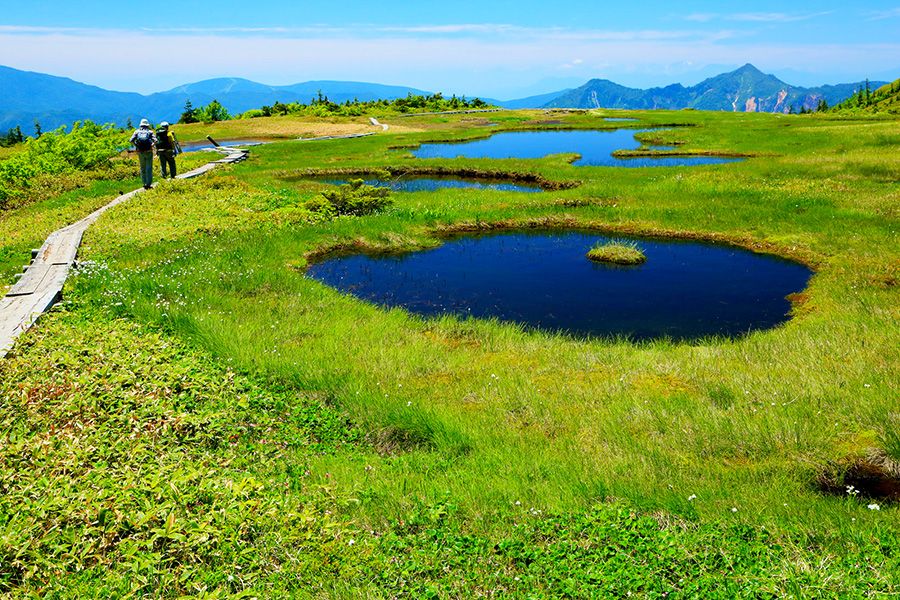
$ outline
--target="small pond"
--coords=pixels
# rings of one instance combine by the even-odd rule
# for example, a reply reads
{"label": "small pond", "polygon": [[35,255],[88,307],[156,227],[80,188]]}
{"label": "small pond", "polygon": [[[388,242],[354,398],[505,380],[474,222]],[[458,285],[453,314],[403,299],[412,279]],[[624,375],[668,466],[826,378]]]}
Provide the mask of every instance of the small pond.
{"label": "small pond", "polygon": [[[252,139],[233,139],[231,140],[216,140],[220,146],[239,147],[247,147],[259,145],[265,143],[264,141]],[[198,141],[196,142],[185,142],[180,144],[183,152],[192,152],[212,149],[216,146],[207,141]]]}
{"label": "small pond", "polygon": [[786,296],[804,289],[811,274],[809,268],[793,262],[740,249],[694,242],[637,240],[647,257],[647,263],[632,268],[593,263],[584,256],[594,243],[610,239],[599,234],[580,231],[549,232],[515,232],[451,238],[438,248],[400,255],[349,255],[330,258],[310,266],[306,275],[359,298],[388,307],[400,307],[423,316],[453,314],[466,317],[495,318],[545,330],[566,332],[577,337],[627,336],[636,340],[670,337],[681,341],[713,335],[736,336],[754,330],[771,328],[786,321],[791,306]]}
{"label": "small pond", "polygon": [[645,130],[619,129],[615,130],[555,130],[504,132],[494,134],[488,138],[456,143],[426,143],[412,151],[416,158],[517,158],[532,159],[560,153],[578,153],[582,157],[573,163],[580,166],[609,166],[632,167],[663,166],[690,166],[727,163],[742,160],[738,158],[699,156],[619,158],[612,156],[612,152],[619,150],[634,150],[641,146],[634,136]]}
{"label": "small pond", "polygon": [[[475,189],[482,189],[533,193],[543,191],[540,187],[535,185],[515,184],[506,181],[463,179],[451,177],[436,177],[405,176],[396,178],[383,180],[379,179],[366,179],[365,184],[378,187],[387,187],[394,191],[407,192],[432,191],[450,188]],[[318,178],[310,178],[310,179],[334,185],[340,185],[348,183],[348,179]]]}

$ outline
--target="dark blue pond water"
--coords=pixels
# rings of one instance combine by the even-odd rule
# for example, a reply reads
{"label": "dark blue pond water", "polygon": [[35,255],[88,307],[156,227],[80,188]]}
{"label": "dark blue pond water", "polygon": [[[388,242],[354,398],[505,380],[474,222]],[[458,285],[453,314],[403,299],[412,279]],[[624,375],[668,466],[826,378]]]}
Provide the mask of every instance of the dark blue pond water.
{"label": "dark blue pond water", "polygon": [[742,159],[704,156],[689,157],[637,158],[618,159],[611,154],[616,150],[631,150],[639,148],[640,144],[634,137],[638,130],[619,129],[606,131],[592,130],[560,130],[505,132],[494,134],[490,138],[458,143],[424,143],[412,153],[418,158],[453,158],[457,157],[476,158],[537,158],[560,153],[577,153],[582,156],[573,164],[583,166],[609,166],[632,167],[661,166],[691,166],[734,162]]}
{"label": "dark blue pond water", "polygon": [[[498,181],[491,181],[467,180],[455,178],[429,177],[404,177],[396,179],[384,180],[373,179],[365,180],[365,184],[380,187],[387,187],[395,191],[409,192],[430,191],[449,188],[478,189],[484,189],[533,193],[542,191],[541,187],[524,185]],[[335,185],[347,184],[348,180],[328,179],[318,179],[321,181]]]}
{"label": "dark blue pond water", "polygon": [[568,332],[578,337],[625,335],[637,340],[665,337],[683,340],[712,335],[736,336],[752,330],[771,328],[787,320],[790,305],[784,296],[804,289],[812,272],[803,265],[735,248],[697,243],[639,240],[648,262],[636,267],[615,267],[589,261],[584,256],[593,244],[609,238],[587,232],[517,232],[451,239],[438,248],[399,256],[374,256],[358,255],[335,257],[310,266],[307,275],[359,298],[388,307],[401,307],[423,316],[451,314],[516,322],[539,329]]}

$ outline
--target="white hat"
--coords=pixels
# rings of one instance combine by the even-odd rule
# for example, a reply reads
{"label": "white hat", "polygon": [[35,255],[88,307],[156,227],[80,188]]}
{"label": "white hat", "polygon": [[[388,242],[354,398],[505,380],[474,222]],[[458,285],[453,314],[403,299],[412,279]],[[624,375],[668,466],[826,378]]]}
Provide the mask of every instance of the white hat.
{"label": "white hat", "polygon": [[140,127],[150,127],[150,122],[145,118],[140,121]]}
{"label": "white hat", "polygon": [[169,123],[166,121],[164,121],[159,124],[159,128],[162,129],[166,129],[169,127]]}

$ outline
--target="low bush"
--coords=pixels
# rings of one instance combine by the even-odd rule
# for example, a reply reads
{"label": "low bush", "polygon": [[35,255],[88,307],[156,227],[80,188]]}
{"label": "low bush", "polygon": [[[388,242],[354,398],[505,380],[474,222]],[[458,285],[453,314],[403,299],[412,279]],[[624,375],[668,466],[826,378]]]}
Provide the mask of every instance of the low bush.
{"label": "low bush", "polygon": [[90,121],[74,122],[70,133],[64,127],[25,141],[23,150],[0,162],[0,208],[4,208],[13,198],[23,195],[39,178],[98,169],[113,169],[112,160],[128,144],[128,134],[112,125],[99,125]]}
{"label": "low bush", "polygon": [[381,211],[391,204],[391,189],[366,185],[362,179],[354,179],[347,184],[339,186],[338,190],[323,191],[321,196],[307,202],[306,208],[317,213],[333,216],[347,215],[352,216],[362,216]]}

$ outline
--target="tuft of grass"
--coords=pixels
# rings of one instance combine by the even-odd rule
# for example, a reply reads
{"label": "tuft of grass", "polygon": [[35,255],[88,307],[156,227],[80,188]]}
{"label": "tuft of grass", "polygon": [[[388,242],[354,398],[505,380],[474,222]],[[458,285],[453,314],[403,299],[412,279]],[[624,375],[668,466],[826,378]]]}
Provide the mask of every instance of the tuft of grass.
{"label": "tuft of grass", "polygon": [[622,265],[637,265],[646,262],[646,256],[636,242],[624,240],[615,240],[605,243],[599,242],[592,247],[586,254],[587,258],[592,261]]}

